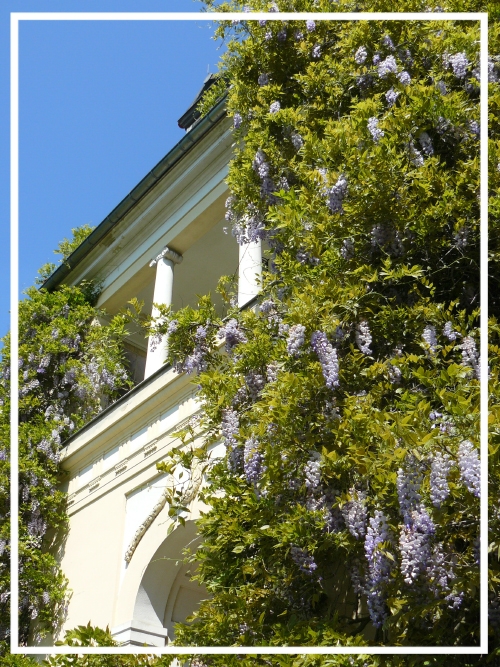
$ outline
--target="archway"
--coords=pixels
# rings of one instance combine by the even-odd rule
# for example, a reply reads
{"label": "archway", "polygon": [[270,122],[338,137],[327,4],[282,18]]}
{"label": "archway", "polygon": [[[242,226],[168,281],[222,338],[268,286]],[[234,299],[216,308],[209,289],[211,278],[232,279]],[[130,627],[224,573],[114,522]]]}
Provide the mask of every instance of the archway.
{"label": "archway", "polygon": [[113,634],[116,639],[126,645],[148,646],[163,646],[173,639],[175,623],[184,621],[198,606],[200,601],[207,598],[208,594],[205,588],[190,580],[189,572],[193,572],[193,568],[182,562],[184,548],[188,546],[193,550],[199,539],[194,521],[186,521],[186,526],[180,526],[164,539],[151,558],[143,573],[135,600],[132,621],[124,626],[114,628]]}

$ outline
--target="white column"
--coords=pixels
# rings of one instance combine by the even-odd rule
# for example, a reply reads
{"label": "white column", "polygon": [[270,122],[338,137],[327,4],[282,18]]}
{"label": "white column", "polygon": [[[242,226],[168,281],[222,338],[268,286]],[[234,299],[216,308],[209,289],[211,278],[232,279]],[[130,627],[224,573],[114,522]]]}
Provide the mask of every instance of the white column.
{"label": "white column", "polygon": [[[183,257],[166,246],[159,255],[150,262],[150,267],[156,266],[156,275],[153,300],[153,303],[169,306],[172,302],[174,265],[182,261]],[[148,347],[145,371],[145,379],[162,367],[167,357],[167,336],[163,336],[160,342],[150,340]],[[154,319],[160,315],[158,310],[153,304],[152,315]]]}
{"label": "white column", "polygon": [[260,239],[255,242],[247,243],[239,246],[239,267],[238,290],[238,306],[241,307],[253,299],[261,291],[262,265],[262,258],[261,241]]}

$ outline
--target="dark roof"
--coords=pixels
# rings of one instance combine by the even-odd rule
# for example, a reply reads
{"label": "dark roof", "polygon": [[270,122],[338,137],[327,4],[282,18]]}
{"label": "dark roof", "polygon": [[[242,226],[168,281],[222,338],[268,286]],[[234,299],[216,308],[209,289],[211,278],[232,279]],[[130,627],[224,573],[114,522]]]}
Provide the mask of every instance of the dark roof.
{"label": "dark roof", "polygon": [[202,97],[205,92],[219,79],[219,75],[209,73],[204,81],[203,85],[191,105],[178,121],[178,126],[183,129],[188,130],[200,117],[200,113],[196,108]]}

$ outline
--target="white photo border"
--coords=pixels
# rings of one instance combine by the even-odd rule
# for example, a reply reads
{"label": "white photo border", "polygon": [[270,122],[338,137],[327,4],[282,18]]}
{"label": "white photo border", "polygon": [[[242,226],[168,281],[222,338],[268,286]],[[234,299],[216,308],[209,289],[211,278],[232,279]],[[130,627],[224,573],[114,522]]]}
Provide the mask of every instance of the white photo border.
{"label": "white photo border", "polygon": [[[11,56],[10,80],[11,146],[10,162],[11,232],[10,255],[11,267],[11,486],[11,639],[10,650],[12,654],[147,654],[154,655],[233,654],[242,655],[300,654],[331,655],[337,654],[366,655],[488,654],[488,564],[487,555],[488,533],[488,323],[488,279],[487,275],[488,245],[487,225],[488,195],[488,13],[413,13],[405,12],[375,13],[371,12],[347,13],[296,13],[290,12],[270,13],[126,12],[14,12],[10,14]],[[115,647],[19,646],[19,629],[18,524],[17,519],[19,510],[18,493],[18,296],[19,238],[18,234],[19,212],[19,22],[24,21],[152,21],[179,20],[201,21],[236,20],[265,20],[297,21],[306,19],[337,21],[392,20],[477,21],[480,25],[480,218],[481,231],[480,254],[480,411],[481,496],[480,501],[480,646],[415,647],[411,646],[309,647],[290,646],[280,647],[186,647],[169,645],[164,647],[145,647],[141,650],[131,646]]]}

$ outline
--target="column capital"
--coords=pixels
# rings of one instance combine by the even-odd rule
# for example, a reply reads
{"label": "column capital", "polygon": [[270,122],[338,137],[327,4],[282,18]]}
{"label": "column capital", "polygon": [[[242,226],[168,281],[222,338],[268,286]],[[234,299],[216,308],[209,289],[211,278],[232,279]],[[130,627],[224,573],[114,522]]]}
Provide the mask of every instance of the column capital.
{"label": "column capital", "polygon": [[166,259],[171,261],[175,264],[180,264],[183,259],[182,255],[178,254],[167,246],[165,246],[161,252],[150,262],[149,266],[151,267],[155,266],[160,259]]}

